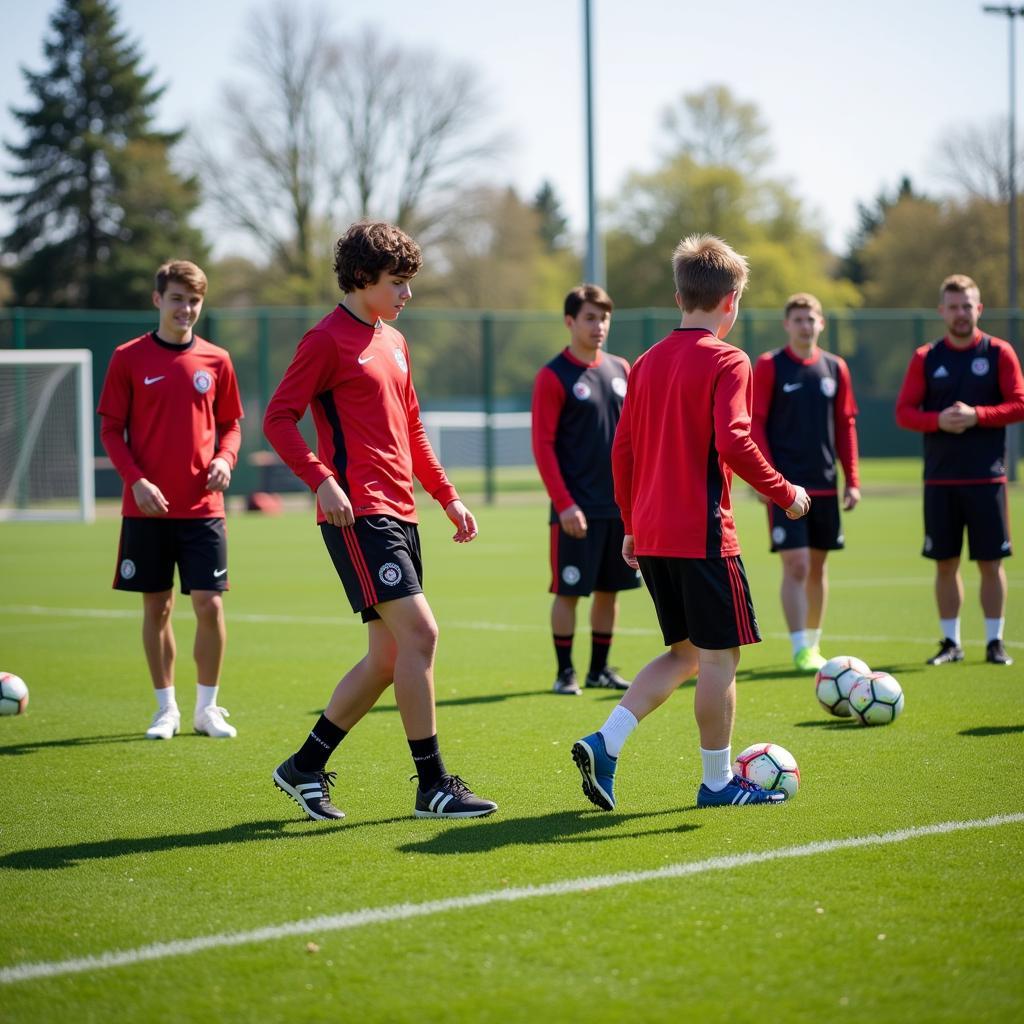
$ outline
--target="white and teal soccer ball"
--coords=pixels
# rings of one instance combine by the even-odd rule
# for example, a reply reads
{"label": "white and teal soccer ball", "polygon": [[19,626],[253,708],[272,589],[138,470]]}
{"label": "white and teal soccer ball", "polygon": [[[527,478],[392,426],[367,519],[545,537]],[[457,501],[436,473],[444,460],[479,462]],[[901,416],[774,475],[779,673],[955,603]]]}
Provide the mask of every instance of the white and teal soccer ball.
{"label": "white and teal soccer ball", "polygon": [[854,717],[861,725],[882,725],[891,723],[899,716],[904,707],[904,694],[898,681],[887,672],[870,672],[859,677],[854,683],[849,692],[848,702]]}
{"label": "white and teal soccer ball", "polygon": [[850,689],[857,678],[870,672],[869,666],[860,659],[852,656],[842,655],[831,658],[817,672],[815,682],[815,690],[817,698],[822,707],[831,714],[840,717],[850,717],[852,713],[848,701]]}
{"label": "white and teal soccer ball", "polygon": [[7,716],[19,715],[25,711],[29,698],[28,687],[21,678],[13,674],[5,672],[0,672],[0,715]]}
{"label": "white and teal soccer ball", "polygon": [[733,766],[735,774],[760,786],[765,790],[784,791],[789,799],[795,796],[800,785],[800,770],[794,757],[788,750],[774,743],[758,743],[747,748],[736,757]]}

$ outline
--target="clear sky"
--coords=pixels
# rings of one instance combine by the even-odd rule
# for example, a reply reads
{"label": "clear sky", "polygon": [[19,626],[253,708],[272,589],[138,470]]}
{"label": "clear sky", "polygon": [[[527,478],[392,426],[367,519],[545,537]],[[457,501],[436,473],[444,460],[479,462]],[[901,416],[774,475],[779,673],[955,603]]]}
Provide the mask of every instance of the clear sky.
{"label": "clear sky", "polygon": [[[599,194],[612,196],[628,172],[653,168],[659,151],[659,114],[675,98],[716,83],[726,84],[741,99],[756,101],[770,130],[775,157],[770,167],[818,214],[832,248],[840,249],[856,221],[856,206],[909,174],[917,187],[940,192],[945,186],[932,169],[937,146],[946,133],[973,120],[986,123],[1008,113],[1008,19],[985,14],[974,0],[860,0],[856,3],[732,0],[593,0]],[[493,123],[513,138],[494,182],[514,184],[523,196],[531,196],[545,177],[553,181],[575,231],[582,234],[586,207],[583,119],[582,0],[518,0],[514,3],[471,3],[466,0],[432,0],[392,5],[356,0],[290,0],[294,6],[326,8],[341,31],[372,25],[382,36],[476,66],[493,97]],[[161,127],[212,124],[222,83],[238,75],[238,56],[248,16],[258,6],[246,0],[120,0],[121,25],[140,44],[146,63],[168,87],[158,112]],[[42,71],[42,38],[57,0],[0,0],[0,139],[17,138],[7,107],[27,101],[19,65]],[[0,190],[8,190],[10,160],[0,154]],[[1024,34],[1018,25],[1018,85]],[[0,209],[0,230],[9,226],[9,216]],[[1024,106],[1019,99],[1018,137]]]}

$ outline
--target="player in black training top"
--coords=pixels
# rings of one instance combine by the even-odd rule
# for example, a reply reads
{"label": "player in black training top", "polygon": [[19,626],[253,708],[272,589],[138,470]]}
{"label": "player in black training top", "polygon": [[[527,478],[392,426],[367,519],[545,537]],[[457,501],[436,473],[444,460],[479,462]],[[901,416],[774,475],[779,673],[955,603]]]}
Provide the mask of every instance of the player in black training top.
{"label": "player in black training top", "polygon": [[570,333],[570,345],[541,369],[536,378],[532,404],[532,442],[535,461],[551,500],[550,530],[551,592],[555,595],[550,615],[557,665],[554,693],[577,695],[581,693],[571,656],[578,599],[593,594],[591,610],[592,648],[585,686],[626,690],[630,684],[607,664],[618,610],[617,592],[639,587],[639,574],[622,560],[623,524],[614,499],[610,454],[627,387],[629,365],[624,359],[602,351],[609,331],[613,302],[603,289],[587,283],[572,290],[564,301],[564,321]]}

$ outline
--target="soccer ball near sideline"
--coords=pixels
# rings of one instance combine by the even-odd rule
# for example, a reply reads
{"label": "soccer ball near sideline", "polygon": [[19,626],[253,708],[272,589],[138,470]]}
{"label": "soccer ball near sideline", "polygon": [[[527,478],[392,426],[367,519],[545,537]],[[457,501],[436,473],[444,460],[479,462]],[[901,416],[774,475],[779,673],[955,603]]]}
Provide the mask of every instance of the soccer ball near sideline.
{"label": "soccer ball near sideline", "polygon": [[859,677],[850,689],[848,701],[853,714],[860,725],[881,725],[888,724],[895,720],[904,708],[904,696],[901,686],[893,676],[885,672],[870,672]]}
{"label": "soccer ball near sideline", "polygon": [[767,790],[784,791],[790,799],[796,795],[800,782],[800,770],[795,759],[791,753],[777,744],[769,743],[758,743],[747,748],[736,757],[734,764],[735,774],[758,785]]}
{"label": "soccer ball near sideline", "polygon": [[869,666],[860,659],[852,656],[839,656],[829,659],[816,673],[815,690],[818,701],[829,713],[839,717],[848,717],[852,715],[848,701],[850,689],[857,678],[870,672]]}
{"label": "soccer ball near sideline", "polygon": [[0,715],[8,716],[19,715],[25,711],[29,700],[29,693],[27,685],[20,677],[6,672],[0,672]]}

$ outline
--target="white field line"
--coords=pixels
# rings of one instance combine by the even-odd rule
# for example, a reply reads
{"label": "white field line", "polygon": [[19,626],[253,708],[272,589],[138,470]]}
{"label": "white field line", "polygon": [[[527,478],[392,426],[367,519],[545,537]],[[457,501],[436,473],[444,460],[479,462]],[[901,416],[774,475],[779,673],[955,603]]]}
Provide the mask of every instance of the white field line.
{"label": "white field line", "polygon": [[568,880],[540,885],[494,890],[466,896],[416,903],[405,903],[320,916],[239,932],[215,934],[175,940],[58,961],[30,962],[0,968],[0,985],[113,968],[217,949],[266,942],[294,936],[317,935],[502,903],[584,892],[685,877],[856,848],[900,843],[917,838],[1024,822],[1024,813],[1011,813],[974,820],[945,822],[888,832],[761,851],[711,858],[695,862],[679,863],[648,871],[632,871]]}
{"label": "white field line", "polygon": [[[0,605],[0,614],[13,614],[65,618],[141,620],[141,612],[137,610],[65,608],[33,605]],[[354,626],[362,625],[356,617],[340,613],[336,616],[302,616],[262,613],[228,612],[228,621],[260,624]],[[442,629],[461,629],[476,631],[550,634],[549,627],[543,623],[532,625],[516,625],[498,622],[454,620],[444,619],[441,624]],[[936,644],[935,636],[913,638],[904,635],[860,634],[847,634],[827,631],[828,642],[889,643],[911,642],[927,646]],[[651,628],[616,627],[616,634],[626,636],[657,637],[661,632]],[[767,632],[762,635],[767,639],[788,640],[790,634],[782,632]],[[1006,647],[1024,649],[1024,641],[1003,640]]]}

